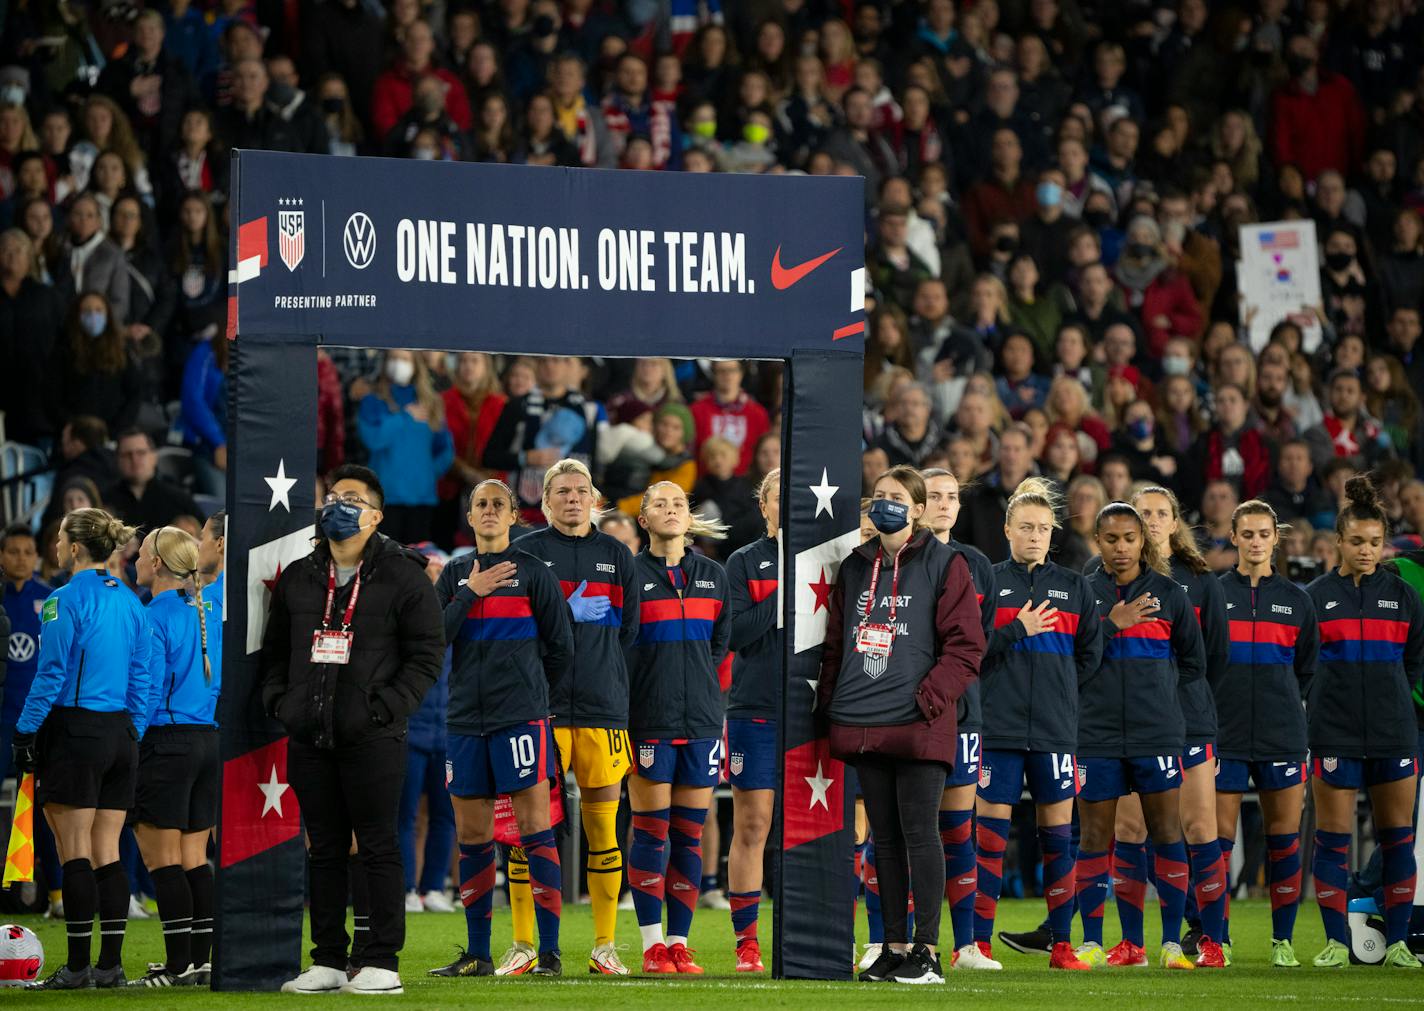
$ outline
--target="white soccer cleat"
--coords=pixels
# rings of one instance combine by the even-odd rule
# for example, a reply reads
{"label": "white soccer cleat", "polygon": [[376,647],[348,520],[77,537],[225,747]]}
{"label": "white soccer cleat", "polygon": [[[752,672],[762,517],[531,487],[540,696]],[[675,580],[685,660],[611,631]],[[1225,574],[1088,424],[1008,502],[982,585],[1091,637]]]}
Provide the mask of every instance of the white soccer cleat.
{"label": "white soccer cleat", "polygon": [[151,914],[147,910],[137,895],[131,895],[127,916],[128,920],[145,920],[151,918]]}
{"label": "white soccer cleat", "polygon": [[406,913],[417,913],[424,912],[425,908],[418,893],[414,891],[406,892],[404,908]]}
{"label": "white soccer cleat", "polygon": [[620,959],[616,946],[610,942],[593,948],[590,953],[588,967],[590,974],[625,976],[630,974],[630,970]]}
{"label": "white soccer cleat", "polygon": [[400,977],[396,971],[369,966],[364,966],[350,980],[339,988],[342,993],[366,995],[398,995],[404,993]]}
{"label": "white soccer cleat", "polygon": [[865,951],[860,960],[857,966],[858,970],[863,971],[868,970],[880,957],[883,948],[883,944],[877,943],[868,943],[865,947]]}
{"label": "white soccer cleat", "polygon": [[698,900],[699,907],[706,909],[726,911],[731,909],[731,905],[724,892],[719,889],[701,893]]}
{"label": "white soccer cleat", "polygon": [[986,955],[975,942],[962,947],[955,952],[951,966],[952,970],[983,970],[998,971],[1003,969],[1002,963]]}
{"label": "white soccer cleat", "polygon": [[427,891],[420,898],[426,911],[437,913],[452,913],[457,910],[443,891]]}
{"label": "white soccer cleat", "polygon": [[523,975],[533,969],[537,961],[537,951],[531,945],[516,943],[507,950],[501,960],[500,964],[495,970],[495,976]]}
{"label": "white soccer cleat", "polygon": [[334,993],[340,991],[348,982],[345,972],[326,966],[314,965],[293,979],[283,983],[280,989],[284,993],[309,994]]}

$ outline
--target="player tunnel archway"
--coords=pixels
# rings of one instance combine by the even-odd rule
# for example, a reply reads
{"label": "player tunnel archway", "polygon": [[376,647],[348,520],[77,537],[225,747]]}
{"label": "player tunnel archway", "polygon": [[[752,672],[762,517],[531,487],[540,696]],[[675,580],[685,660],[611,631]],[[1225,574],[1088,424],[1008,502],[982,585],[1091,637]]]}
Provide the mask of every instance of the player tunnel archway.
{"label": "player tunnel archway", "polygon": [[322,345],[559,355],[772,358],[786,361],[783,396],[783,618],[787,646],[782,698],[783,778],[778,820],[781,842],[774,908],[773,974],[788,978],[848,978],[852,932],[851,819],[843,769],[814,735],[811,710],[829,592],[840,560],[858,540],[860,413],[864,316],[863,183],[860,179],[667,174],[323,157],[240,151],[233,154],[229,315],[229,592],[220,719],[223,763],[214,986],[226,990],[272,990],[300,969],[304,851],[296,800],[286,781],[286,739],[262,711],[258,654],[270,587],[281,567],[307,553],[313,533],[317,348]]}

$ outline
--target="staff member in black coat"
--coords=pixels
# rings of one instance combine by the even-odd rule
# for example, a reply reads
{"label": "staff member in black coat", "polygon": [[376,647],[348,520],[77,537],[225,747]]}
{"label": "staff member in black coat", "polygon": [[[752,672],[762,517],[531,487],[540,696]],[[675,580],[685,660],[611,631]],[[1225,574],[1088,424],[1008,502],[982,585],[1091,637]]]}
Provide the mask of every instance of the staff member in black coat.
{"label": "staff member in black coat", "polygon": [[[397,813],[404,774],[406,721],[440,674],[445,642],[440,611],[422,556],[377,533],[385,497],[377,476],[367,468],[348,464],[335,470],[321,515],[322,540],[310,555],[284,570],[273,595],[262,655],[264,708],[289,732],[288,772],[302,809],[310,844],[310,900],[313,966],[282,986],[283,992],[401,993],[397,954],[405,942],[403,869],[397,834]],[[348,937],[345,930],[349,851],[353,832],[369,887],[369,930],[355,977],[347,981]]]}

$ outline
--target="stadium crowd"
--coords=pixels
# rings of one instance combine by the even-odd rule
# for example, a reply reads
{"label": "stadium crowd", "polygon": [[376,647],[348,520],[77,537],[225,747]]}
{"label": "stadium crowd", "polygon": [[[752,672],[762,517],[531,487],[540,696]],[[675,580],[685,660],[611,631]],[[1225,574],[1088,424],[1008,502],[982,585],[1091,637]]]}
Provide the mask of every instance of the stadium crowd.
{"label": "stadium crowd", "polygon": [[[1076,573],[1098,555],[1097,514],[1147,484],[1174,492],[1210,572],[1236,566],[1233,513],[1245,500],[1265,500],[1283,523],[1279,568],[1301,586],[1342,563],[1335,528],[1351,477],[1372,471],[1390,527],[1386,555],[1424,549],[1424,347],[1420,347],[1424,264],[1424,5],[1408,0],[826,2],[822,0],[584,0],[247,2],[83,5],[46,1],[9,7],[0,39],[0,401],[4,440],[36,448],[54,474],[49,506],[27,519],[39,537],[35,578],[61,585],[61,519],[100,506],[141,531],[107,562],[112,577],[134,584],[143,533],[172,525],[199,537],[224,500],[228,151],[234,148],[633,170],[863,175],[866,199],[867,318],[862,469],[865,496],[892,467],[948,470],[964,487],[954,538],[999,563],[1011,558],[1005,508],[1026,477],[1043,476],[1058,493],[1050,559]],[[470,494],[491,476],[507,481],[526,524],[545,524],[546,470],[563,457],[585,461],[611,510],[599,527],[638,552],[644,489],[670,480],[727,538],[698,538],[698,552],[723,562],[766,531],[757,491],[779,462],[780,369],[728,360],[530,358],[328,349],[318,353],[317,484],[342,464],[367,464],[383,489],[381,533],[440,558],[477,545]],[[1322,301],[1276,321],[1256,340],[1240,299],[1241,226],[1268,221],[1315,222]],[[404,801],[412,910],[445,905],[442,873],[415,884],[415,794]],[[454,828],[430,791],[428,825],[449,850]],[[11,733],[20,707],[13,654],[4,714]],[[7,566],[6,605],[25,581]]]}

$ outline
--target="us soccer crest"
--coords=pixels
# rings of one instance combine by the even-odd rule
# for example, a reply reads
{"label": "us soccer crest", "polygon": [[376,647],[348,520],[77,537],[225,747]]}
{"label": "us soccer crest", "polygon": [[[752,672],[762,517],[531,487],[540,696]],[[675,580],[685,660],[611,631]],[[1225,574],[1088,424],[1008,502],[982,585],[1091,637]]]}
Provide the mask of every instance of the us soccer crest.
{"label": "us soccer crest", "polygon": [[981,764],[979,768],[978,777],[978,787],[981,789],[988,789],[991,783],[992,776],[991,769],[986,765]]}
{"label": "us soccer crest", "polygon": [[740,753],[732,753],[730,756],[730,770],[733,775],[740,775],[744,767],[744,754]]}
{"label": "us soccer crest", "polygon": [[639,762],[642,767],[649,768],[653,765],[655,758],[655,747],[652,745],[641,745],[639,751]]}
{"label": "us soccer crest", "polygon": [[1322,758],[1322,764],[1326,772],[1332,773],[1336,771],[1338,766],[1338,759],[1334,757]]}
{"label": "us soccer crest", "polygon": [[873,680],[883,675],[887,668],[889,656],[883,655],[877,655],[869,653],[862,653],[863,670],[866,675]]}
{"label": "us soccer crest", "polygon": [[[282,261],[290,271],[294,271],[303,259],[305,250],[304,233],[304,211],[299,209],[290,209],[284,206],[279,210],[278,217],[279,239],[279,254]],[[301,198],[283,199],[280,203],[288,205],[301,205]]]}

